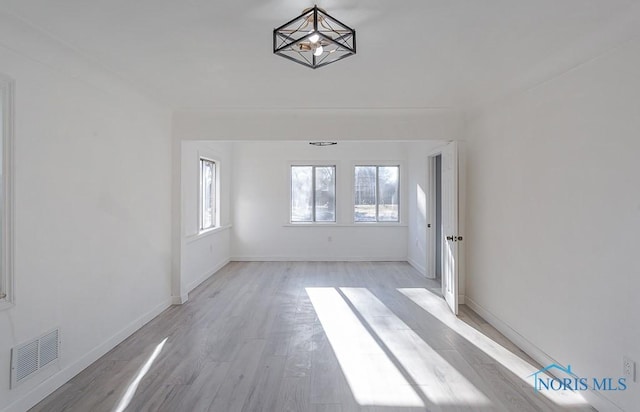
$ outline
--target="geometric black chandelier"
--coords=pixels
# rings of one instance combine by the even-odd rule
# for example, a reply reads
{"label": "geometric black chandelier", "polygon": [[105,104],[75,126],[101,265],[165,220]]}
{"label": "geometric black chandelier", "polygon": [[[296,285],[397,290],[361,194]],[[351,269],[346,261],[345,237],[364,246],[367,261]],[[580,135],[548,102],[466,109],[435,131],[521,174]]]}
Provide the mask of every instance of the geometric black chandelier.
{"label": "geometric black chandelier", "polygon": [[316,6],[303,10],[302,14],[274,30],[273,35],[273,53],[314,69],[324,66],[355,54],[356,50],[356,44],[355,31],[328,14],[322,9]]}

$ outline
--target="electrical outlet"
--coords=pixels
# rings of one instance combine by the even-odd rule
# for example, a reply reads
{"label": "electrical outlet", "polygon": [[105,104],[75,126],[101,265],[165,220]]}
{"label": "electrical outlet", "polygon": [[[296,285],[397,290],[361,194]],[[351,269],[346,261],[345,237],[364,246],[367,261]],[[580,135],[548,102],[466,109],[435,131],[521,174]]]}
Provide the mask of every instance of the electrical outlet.
{"label": "electrical outlet", "polygon": [[634,361],[628,357],[624,356],[623,359],[623,373],[626,378],[632,382],[635,382],[636,378],[635,374],[636,370],[636,365],[635,361]]}

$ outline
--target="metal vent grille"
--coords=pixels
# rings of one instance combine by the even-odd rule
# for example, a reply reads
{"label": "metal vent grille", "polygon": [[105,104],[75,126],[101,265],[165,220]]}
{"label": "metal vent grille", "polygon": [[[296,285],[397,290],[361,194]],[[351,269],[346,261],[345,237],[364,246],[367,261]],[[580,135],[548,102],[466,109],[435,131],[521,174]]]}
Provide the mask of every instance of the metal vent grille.
{"label": "metal vent grille", "polygon": [[44,336],[40,340],[40,357],[40,368],[41,368],[56,360],[58,357],[59,342],[58,335],[58,330],[56,330]]}
{"label": "metal vent grille", "polygon": [[19,382],[26,378],[39,369],[38,352],[38,342],[37,340],[18,348],[16,357],[17,361],[15,368],[16,381]]}
{"label": "metal vent grille", "polygon": [[59,351],[59,330],[57,329],[38,338],[26,343],[12,349],[11,368],[11,388],[15,388],[14,387],[46,366],[53,363],[58,359]]}

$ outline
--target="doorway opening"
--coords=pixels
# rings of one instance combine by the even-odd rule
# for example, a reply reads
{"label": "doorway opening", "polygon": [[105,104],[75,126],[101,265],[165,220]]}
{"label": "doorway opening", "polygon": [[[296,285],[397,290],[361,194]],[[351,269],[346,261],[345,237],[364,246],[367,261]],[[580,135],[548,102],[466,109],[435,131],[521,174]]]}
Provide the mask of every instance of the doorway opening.
{"label": "doorway opening", "polygon": [[442,216],[442,155],[438,154],[433,159],[433,165],[434,185],[435,191],[433,200],[434,204],[433,206],[435,214],[434,226],[435,232],[435,240],[434,244],[435,248],[435,280],[438,282],[441,290],[442,268],[442,247],[443,243]]}
{"label": "doorway opening", "polygon": [[457,142],[450,142],[444,146],[431,152],[428,157],[429,190],[428,215],[427,269],[427,277],[433,281],[434,286],[429,288],[435,293],[437,287],[449,306],[453,313],[457,314],[458,300],[458,242],[463,239],[458,234],[457,178],[458,180]]}
{"label": "doorway opening", "polygon": [[433,153],[428,159],[429,188],[428,219],[429,223],[428,228],[429,231],[427,256],[428,262],[427,278],[429,279],[427,286],[432,293],[443,298],[444,294],[442,281],[443,267],[443,250],[444,236],[442,216],[443,209],[442,188],[442,153]]}

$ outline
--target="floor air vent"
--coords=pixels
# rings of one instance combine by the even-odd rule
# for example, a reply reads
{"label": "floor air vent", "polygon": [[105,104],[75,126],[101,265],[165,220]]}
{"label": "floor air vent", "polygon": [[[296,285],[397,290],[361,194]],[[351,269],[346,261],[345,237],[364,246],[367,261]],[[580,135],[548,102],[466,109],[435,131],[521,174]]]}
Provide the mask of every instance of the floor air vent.
{"label": "floor air vent", "polygon": [[11,388],[15,387],[28,378],[50,364],[55,364],[58,359],[59,351],[59,330],[57,329],[36,339],[21,345],[12,349],[11,356]]}

